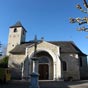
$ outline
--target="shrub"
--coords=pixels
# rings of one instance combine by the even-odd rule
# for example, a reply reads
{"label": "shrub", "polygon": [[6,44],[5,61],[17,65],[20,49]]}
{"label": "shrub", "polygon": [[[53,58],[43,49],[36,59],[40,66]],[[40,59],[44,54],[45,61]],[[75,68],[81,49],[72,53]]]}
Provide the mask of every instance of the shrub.
{"label": "shrub", "polygon": [[0,61],[0,66],[1,68],[5,68],[8,67],[8,58],[10,57],[7,56],[3,57]]}

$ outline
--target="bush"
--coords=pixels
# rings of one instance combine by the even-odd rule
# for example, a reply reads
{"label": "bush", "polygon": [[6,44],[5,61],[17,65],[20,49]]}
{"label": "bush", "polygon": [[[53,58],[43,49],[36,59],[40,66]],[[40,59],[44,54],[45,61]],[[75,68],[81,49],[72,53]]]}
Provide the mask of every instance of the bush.
{"label": "bush", "polygon": [[8,58],[10,57],[7,56],[3,57],[0,61],[0,67],[6,68],[7,66],[8,68]]}

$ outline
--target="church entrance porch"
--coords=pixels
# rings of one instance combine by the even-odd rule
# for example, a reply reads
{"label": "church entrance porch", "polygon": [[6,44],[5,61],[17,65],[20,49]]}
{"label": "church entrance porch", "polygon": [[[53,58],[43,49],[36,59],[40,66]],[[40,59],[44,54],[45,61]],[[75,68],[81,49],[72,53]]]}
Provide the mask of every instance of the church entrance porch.
{"label": "church entrance porch", "polygon": [[[39,80],[59,80],[60,77],[61,79],[61,67],[59,66],[61,66],[59,57],[55,55],[57,55],[57,52],[56,54],[54,53],[50,50],[48,52],[48,49],[44,50],[46,49],[42,50],[44,49],[41,50],[39,47],[39,51],[37,48],[37,53],[36,51],[35,55],[38,60],[37,64],[38,66],[37,65],[38,69],[37,67],[36,72],[40,73],[39,74]],[[33,67],[33,63],[31,59],[33,56],[34,58],[34,52],[30,51],[30,53],[28,53],[29,64],[28,64],[29,71],[27,70],[23,72],[27,72],[26,73],[28,72],[28,74],[31,74],[33,70],[34,66]],[[23,67],[26,69],[27,69],[27,66]],[[27,65],[27,63],[24,64]]]}
{"label": "church entrance porch", "polygon": [[49,68],[48,64],[39,64],[39,80],[48,80],[49,78]]}
{"label": "church entrance porch", "polygon": [[51,56],[51,54],[50,56],[47,52],[43,51],[38,52],[36,53],[36,57],[38,57],[38,70],[39,76],[39,80],[53,80],[53,69],[54,71],[53,66],[53,60]]}

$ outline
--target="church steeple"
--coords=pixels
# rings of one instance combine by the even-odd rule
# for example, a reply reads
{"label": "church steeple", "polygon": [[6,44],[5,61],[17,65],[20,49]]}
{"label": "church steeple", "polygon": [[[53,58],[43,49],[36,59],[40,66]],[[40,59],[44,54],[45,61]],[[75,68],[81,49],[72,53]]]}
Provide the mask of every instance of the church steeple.
{"label": "church steeple", "polygon": [[21,22],[18,21],[15,25],[10,26],[9,31],[8,44],[7,51],[7,55],[9,55],[9,53],[14,47],[15,49],[15,46],[22,43],[23,42],[25,42],[26,35],[26,31],[24,27],[22,26]]}
{"label": "church steeple", "polygon": [[27,32],[19,20],[18,22],[15,22],[17,23],[9,27],[11,28],[22,27],[25,31],[26,32]]}
{"label": "church steeple", "polygon": [[20,21],[19,21],[14,25],[10,26],[10,28],[15,27],[22,27],[22,25]]}

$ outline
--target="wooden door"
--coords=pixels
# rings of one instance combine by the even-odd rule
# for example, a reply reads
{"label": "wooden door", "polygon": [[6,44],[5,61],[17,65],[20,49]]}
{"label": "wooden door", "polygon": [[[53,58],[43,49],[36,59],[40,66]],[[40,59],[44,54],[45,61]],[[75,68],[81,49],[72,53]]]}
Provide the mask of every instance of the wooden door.
{"label": "wooden door", "polygon": [[48,80],[49,74],[49,69],[48,64],[39,64],[39,80]]}

